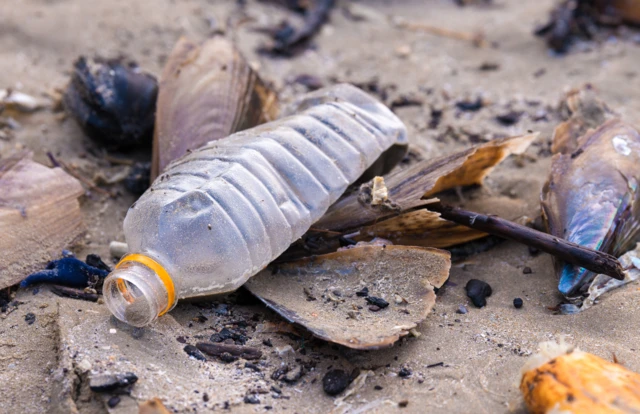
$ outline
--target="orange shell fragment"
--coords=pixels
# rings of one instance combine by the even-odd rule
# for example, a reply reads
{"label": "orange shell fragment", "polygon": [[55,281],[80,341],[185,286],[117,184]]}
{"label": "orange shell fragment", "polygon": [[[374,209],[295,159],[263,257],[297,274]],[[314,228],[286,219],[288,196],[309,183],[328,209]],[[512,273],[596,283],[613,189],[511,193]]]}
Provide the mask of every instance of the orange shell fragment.
{"label": "orange shell fragment", "polygon": [[633,413],[640,412],[640,375],[616,363],[610,362],[591,354],[576,350],[555,358],[534,369],[524,372],[520,386],[527,407],[531,413],[565,412],[574,413]]}

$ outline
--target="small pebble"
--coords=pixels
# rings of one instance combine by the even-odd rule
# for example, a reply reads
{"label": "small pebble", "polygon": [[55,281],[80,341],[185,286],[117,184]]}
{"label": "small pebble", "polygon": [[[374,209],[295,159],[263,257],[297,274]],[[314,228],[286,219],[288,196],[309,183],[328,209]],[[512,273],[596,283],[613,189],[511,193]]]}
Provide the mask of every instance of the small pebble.
{"label": "small pebble", "polygon": [[495,119],[501,124],[505,126],[511,126],[517,123],[520,119],[524,112],[514,111],[513,110],[496,116]]}
{"label": "small pebble", "polygon": [[291,384],[296,382],[296,381],[302,377],[303,373],[304,373],[301,365],[297,365],[286,373],[283,378],[284,381]]}
{"label": "small pebble", "polygon": [[380,307],[378,308],[383,309],[389,306],[389,303],[385,300],[381,298],[373,296],[369,296],[365,298],[368,304]]}
{"label": "small pebble", "polygon": [[377,312],[381,310],[381,308],[377,306],[373,305],[372,305],[368,307],[369,310],[373,312]]}
{"label": "small pebble", "polygon": [[215,310],[216,315],[221,316],[225,316],[229,315],[229,311],[228,306],[227,304],[218,304]]}
{"label": "small pebble", "polygon": [[479,110],[483,107],[483,103],[482,99],[479,97],[474,100],[465,100],[456,102],[456,106],[459,110],[464,111],[470,111],[474,112]]}
{"label": "small pebble", "polygon": [[133,372],[127,372],[122,374],[98,374],[89,378],[89,385],[90,389],[95,392],[110,392],[120,388],[124,388],[137,382],[138,378]]}
{"label": "small pebble", "polygon": [[244,403],[249,404],[260,404],[260,401],[258,397],[254,395],[248,395],[244,397]]}
{"label": "small pebble", "polygon": [[327,372],[324,376],[322,380],[324,392],[331,396],[339,394],[347,388],[351,381],[350,375],[343,370],[335,369]]}
{"label": "small pebble", "polygon": [[26,322],[28,325],[32,325],[35,321],[36,319],[36,315],[33,313],[27,313],[24,318]]}
{"label": "small pebble", "polygon": [[529,267],[524,267],[523,270],[523,274],[529,274],[533,273],[532,269]]}
{"label": "small pebble", "polygon": [[378,391],[383,389],[383,387],[379,385],[375,385],[374,388],[374,390],[378,390]]}
{"label": "small pebble", "polygon": [[456,313],[461,314],[466,314],[468,313],[468,309],[463,305],[459,305],[458,310],[457,308]]}
{"label": "small pebble", "polygon": [[120,403],[121,399],[119,396],[113,396],[108,400],[107,404],[109,408],[114,408]]}
{"label": "small pebble", "polygon": [[204,402],[208,402],[209,401],[209,397],[208,393],[204,392],[202,397]]}
{"label": "small pebble", "polygon": [[189,356],[201,361],[206,361],[207,359],[201,351],[196,347],[192,345],[186,345],[183,349]]}
{"label": "small pebble", "polygon": [[404,408],[407,407],[408,403],[408,400],[403,400],[399,402],[398,401],[398,405],[400,408]]}
{"label": "small pebble", "polygon": [[394,297],[394,299],[395,303],[399,305],[403,304],[407,304],[408,302],[407,300],[399,295],[396,294]]}
{"label": "small pebble", "polygon": [[366,297],[370,294],[369,293],[368,287],[363,287],[362,289],[356,292],[356,296],[361,297]]}
{"label": "small pebble", "polygon": [[402,367],[398,374],[400,376],[398,377],[404,378],[408,377],[412,375],[412,371],[409,369],[405,367]]}
{"label": "small pebble", "polygon": [[491,296],[492,290],[489,284],[483,281],[476,279],[470,279],[465,288],[468,296],[472,301],[475,306],[479,308],[486,306],[486,297]]}
{"label": "small pebble", "polygon": [[523,300],[520,298],[515,298],[513,301],[513,303],[514,307],[518,309],[522,308],[523,304]]}
{"label": "small pebble", "polygon": [[112,334],[116,334],[117,332],[117,330],[112,328],[110,330],[109,328],[109,333]]}

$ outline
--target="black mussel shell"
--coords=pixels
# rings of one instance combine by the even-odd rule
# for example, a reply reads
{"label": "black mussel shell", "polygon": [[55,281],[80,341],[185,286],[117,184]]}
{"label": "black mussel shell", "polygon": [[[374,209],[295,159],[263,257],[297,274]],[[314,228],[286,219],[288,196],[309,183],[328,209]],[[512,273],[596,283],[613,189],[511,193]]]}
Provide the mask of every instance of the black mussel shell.
{"label": "black mussel shell", "polygon": [[152,76],[143,72],[134,64],[129,64],[121,60],[88,59],[81,57],[74,63],[74,71],[64,97],[65,106],[82,127],[87,135],[110,149],[126,149],[135,147],[150,146],[152,141],[158,85],[157,80]]}

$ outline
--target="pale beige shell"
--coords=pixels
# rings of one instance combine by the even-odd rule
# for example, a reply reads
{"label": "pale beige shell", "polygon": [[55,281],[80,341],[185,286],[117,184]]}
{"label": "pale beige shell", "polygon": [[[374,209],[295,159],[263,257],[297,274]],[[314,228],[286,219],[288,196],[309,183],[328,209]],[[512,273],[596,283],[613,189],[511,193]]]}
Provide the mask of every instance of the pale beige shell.
{"label": "pale beige shell", "polygon": [[182,37],[172,51],[161,75],[157,106],[153,152],[152,180],[172,161],[210,141],[218,140],[238,131],[275,119],[278,113],[278,105],[276,93],[266,86],[248,64],[239,51],[231,42],[223,37],[218,36],[199,44]]}

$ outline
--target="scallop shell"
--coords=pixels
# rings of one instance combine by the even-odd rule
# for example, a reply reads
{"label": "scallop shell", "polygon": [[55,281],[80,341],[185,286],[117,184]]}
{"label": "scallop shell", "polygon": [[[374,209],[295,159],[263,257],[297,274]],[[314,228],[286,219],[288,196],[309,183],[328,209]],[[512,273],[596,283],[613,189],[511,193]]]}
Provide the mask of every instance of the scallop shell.
{"label": "scallop shell", "polygon": [[277,95],[262,81],[233,44],[223,37],[218,36],[199,44],[185,38],[179,40],[168,59],[160,79],[153,150],[152,181],[172,161],[184,155],[189,151],[200,147],[205,143],[226,137],[235,132],[249,128],[276,118],[278,111]]}

